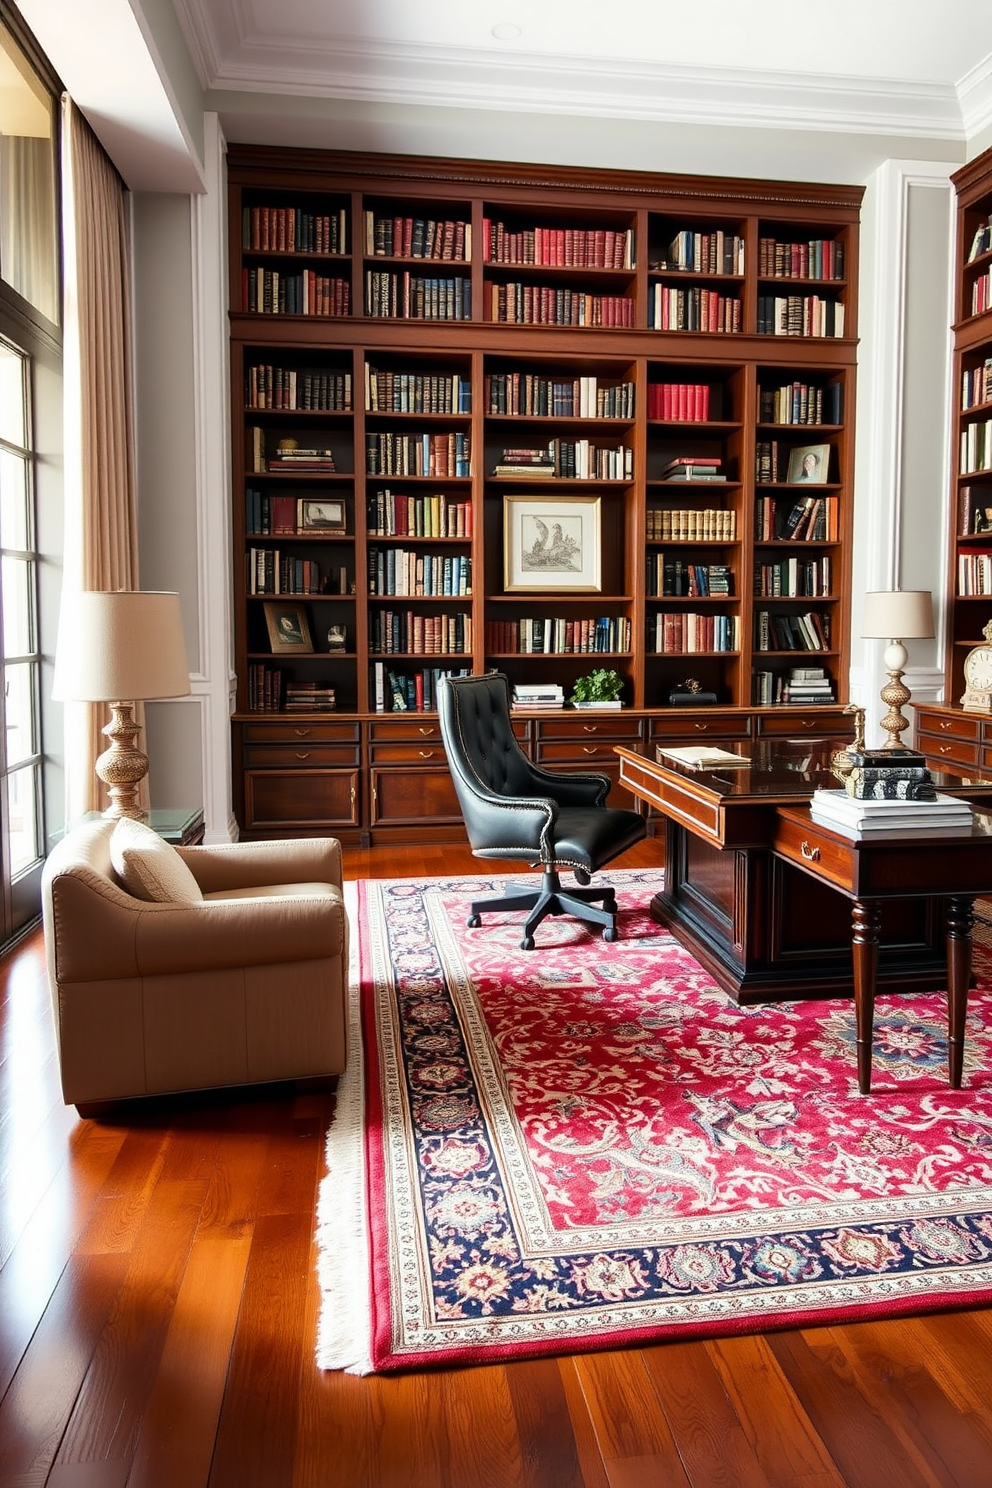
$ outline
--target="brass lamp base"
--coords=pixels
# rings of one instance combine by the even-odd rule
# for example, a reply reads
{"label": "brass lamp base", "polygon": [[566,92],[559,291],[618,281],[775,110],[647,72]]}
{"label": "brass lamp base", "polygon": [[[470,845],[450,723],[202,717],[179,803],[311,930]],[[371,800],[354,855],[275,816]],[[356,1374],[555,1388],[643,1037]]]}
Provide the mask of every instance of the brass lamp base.
{"label": "brass lamp base", "polygon": [[100,731],[112,741],[110,747],[100,755],[95,764],[96,773],[107,787],[111,803],[103,814],[109,819],[124,818],[147,820],[148,812],[138,805],[138,789],[148,770],[149,762],[147,756],[133,745],[141,727],[133,719],[133,704],[129,702],[114,702],[110,704],[112,714],[111,721]]}
{"label": "brass lamp base", "polygon": [[903,671],[908,659],[907,651],[901,641],[892,640],[884,652],[884,662],[890,681],[880,692],[881,701],[886,704],[888,711],[880,720],[880,727],[887,735],[881,747],[886,750],[902,750],[906,748],[900,736],[909,727],[909,723],[900,710],[910,701],[911,693],[902,681]]}

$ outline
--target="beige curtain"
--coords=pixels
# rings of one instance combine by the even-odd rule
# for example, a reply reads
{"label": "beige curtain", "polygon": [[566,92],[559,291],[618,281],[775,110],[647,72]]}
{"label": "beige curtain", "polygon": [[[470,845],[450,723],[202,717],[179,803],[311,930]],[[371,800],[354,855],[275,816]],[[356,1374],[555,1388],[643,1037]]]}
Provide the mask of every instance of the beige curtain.
{"label": "beige curtain", "polygon": [[[71,99],[63,99],[63,232],[65,248],[66,552],[65,591],[130,589],[138,587],[132,394],[129,251],[125,188],[106,154]],[[68,821],[90,809],[104,809],[107,802],[92,765],[107,744],[100,731],[110,716],[105,704],[67,704],[66,709],[66,811]]]}

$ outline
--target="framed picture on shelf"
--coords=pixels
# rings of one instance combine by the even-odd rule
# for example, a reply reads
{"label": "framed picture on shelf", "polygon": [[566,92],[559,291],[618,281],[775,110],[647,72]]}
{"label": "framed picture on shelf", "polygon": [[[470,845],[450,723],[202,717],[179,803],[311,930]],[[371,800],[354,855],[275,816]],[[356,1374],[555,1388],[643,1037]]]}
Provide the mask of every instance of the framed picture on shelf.
{"label": "framed picture on shelf", "polygon": [[787,479],[788,483],[826,483],[829,477],[829,460],[830,446],[825,444],[820,445],[798,446],[790,451]]}
{"label": "framed picture on shelf", "polygon": [[300,498],[297,504],[297,527],[299,531],[336,532],[342,533],[346,530],[345,503],[342,499],[325,498],[306,499]]}
{"label": "framed picture on shelf", "polygon": [[303,606],[278,602],[266,602],[264,606],[265,615],[271,649],[274,654],[296,653],[301,654],[314,652],[306,613]]}
{"label": "framed picture on shelf", "polygon": [[563,497],[532,495],[505,495],[504,500],[504,589],[506,593],[523,592],[591,593],[601,591],[601,497]]}

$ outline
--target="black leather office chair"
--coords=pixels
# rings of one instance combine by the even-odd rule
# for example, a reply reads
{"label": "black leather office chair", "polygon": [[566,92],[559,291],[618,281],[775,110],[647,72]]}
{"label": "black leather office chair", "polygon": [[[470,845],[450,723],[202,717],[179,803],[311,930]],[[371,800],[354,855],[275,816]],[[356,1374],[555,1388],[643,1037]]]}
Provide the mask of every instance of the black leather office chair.
{"label": "black leather office chair", "polygon": [[[603,940],[617,940],[615,890],[610,886],[588,887],[591,875],[645,836],[645,820],[635,811],[605,806],[610,778],[595,774],[564,774],[542,770],[527,758],[513,733],[508,679],[502,673],[442,679],[437,692],[442,737],[473,853],[486,859],[527,859],[542,869],[541,889],[519,889],[508,882],[503,897],[472,902],[468,926],[477,926],[483,912],[529,911],[520,947],[533,949],[535,928],[549,915],[569,915],[603,927]],[[564,889],[558,872],[570,868],[581,887]]]}

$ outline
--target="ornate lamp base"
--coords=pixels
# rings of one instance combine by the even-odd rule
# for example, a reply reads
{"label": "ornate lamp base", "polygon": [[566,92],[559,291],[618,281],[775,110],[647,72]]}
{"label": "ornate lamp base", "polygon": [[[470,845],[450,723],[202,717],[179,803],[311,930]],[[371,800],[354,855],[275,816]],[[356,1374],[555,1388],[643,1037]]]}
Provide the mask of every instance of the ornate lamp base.
{"label": "ornate lamp base", "polygon": [[912,694],[902,681],[902,674],[909,655],[901,641],[894,640],[885,648],[884,663],[890,678],[889,683],[881,689],[880,697],[889,710],[880,721],[880,726],[887,736],[881,747],[886,750],[902,750],[908,748],[903,744],[900,736],[909,726],[909,721],[902,715],[901,708],[909,702]]}
{"label": "ornate lamp base", "polygon": [[110,704],[113,718],[101,731],[112,741],[110,747],[100,755],[95,764],[96,773],[108,788],[110,803],[103,816],[111,819],[125,817],[145,821],[149,813],[138,805],[138,790],[141,780],[147,775],[149,763],[147,756],[133,745],[141,727],[133,719],[133,703],[114,702]]}

